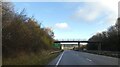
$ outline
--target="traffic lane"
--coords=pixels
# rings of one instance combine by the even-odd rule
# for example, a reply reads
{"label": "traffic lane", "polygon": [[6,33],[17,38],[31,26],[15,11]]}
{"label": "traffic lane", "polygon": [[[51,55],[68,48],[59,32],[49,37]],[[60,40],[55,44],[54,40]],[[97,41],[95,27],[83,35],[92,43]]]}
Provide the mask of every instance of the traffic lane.
{"label": "traffic lane", "polygon": [[120,59],[107,56],[99,55],[87,53],[83,52],[73,51],[74,52],[80,56],[84,56],[82,57],[87,58],[91,60],[93,60],[91,61],[98,65],[118,65],[118,62]]}
{"label": "traffic lane", "polygon": [[[65,50],[63,54],[62,52],[57,58],[52,61],[49,65],[56,65],[58,62],[58,65],[86,65],[84,66],[89,65],[99,65],[97,66],[104,65],[118,65],[118,59],[117,58],[107,57],[109,56],[104,56],[93,54],[82,52],[75,51],[71,50]],[[62,55],[62,57],[60,56]],[[59,59],[59,63],[58,61]],[[60,58],[61,57],[61,60]]]}
{"label": "traffic lane", "polygon": [[64,53],[64,54],[59,64],[60,65],[96,65],[96,64],[87,58],[83,57],[84,56],[79,56],[79,54],[74,51],[70,50],[66,50]]}

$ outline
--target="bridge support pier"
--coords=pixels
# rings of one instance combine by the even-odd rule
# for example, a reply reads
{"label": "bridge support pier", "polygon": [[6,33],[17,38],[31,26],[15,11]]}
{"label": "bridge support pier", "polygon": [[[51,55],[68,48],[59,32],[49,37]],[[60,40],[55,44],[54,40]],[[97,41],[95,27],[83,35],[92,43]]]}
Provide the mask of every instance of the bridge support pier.
{"label": "bridge support pier", "polygon": [[80,47],[80,42],[78,42],[78,50]]}
{"label": "bridge support pier", "polygon": [[101,51],[101,43],[99,43],[98,46],[98,51]]}
{"label": "bridge support pier", "polygon": [[61,48],[59,48],[63,50],[64,49],[64,45],[62,44],[61,43]]}

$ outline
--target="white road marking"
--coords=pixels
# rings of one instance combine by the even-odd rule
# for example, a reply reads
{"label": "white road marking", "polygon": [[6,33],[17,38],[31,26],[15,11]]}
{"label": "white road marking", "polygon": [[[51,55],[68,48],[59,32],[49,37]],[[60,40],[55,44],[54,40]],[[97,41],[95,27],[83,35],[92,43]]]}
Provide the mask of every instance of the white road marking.
{"label": "white road marking", "polygon": [[91,60],[87,58],[85,58],[89,61],[93,61]]}
{"label": "white road marking", "polygon": [[60,57],[58,61],[59,62],[57,62],[55,67],[57,67],[60,61],[61,60],[64,53],[65,52],[63,52]]}

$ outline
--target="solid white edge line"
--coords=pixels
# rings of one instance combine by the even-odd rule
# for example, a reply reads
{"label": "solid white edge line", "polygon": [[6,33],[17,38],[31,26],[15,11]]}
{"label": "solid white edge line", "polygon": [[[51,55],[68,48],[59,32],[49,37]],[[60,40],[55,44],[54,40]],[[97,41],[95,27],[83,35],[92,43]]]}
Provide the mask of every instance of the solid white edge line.
{"label": "solid white edge line", "polygon": [[56,62],[56,67],[57,67],[60,61],[61,60],[64,53],[65,52],[63,52],[60,57],[57,63]]}

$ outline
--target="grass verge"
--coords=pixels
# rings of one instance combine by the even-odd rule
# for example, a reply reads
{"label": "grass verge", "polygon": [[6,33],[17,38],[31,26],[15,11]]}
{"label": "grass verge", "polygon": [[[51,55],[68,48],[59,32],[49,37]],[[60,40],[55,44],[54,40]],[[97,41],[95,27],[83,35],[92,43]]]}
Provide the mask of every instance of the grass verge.
{"label": "grass verge", "polygon": [[46,65],[53,59],[58,56],[60,52],[54,53],[51,54],[50,51],[43,51],[40,53],[36,54],[32,53],[28,55],[26,54],[21,54],[17,57],[13,58],[3,58],[2,63],[2,65]]}
{"label": "grass verge", "polygon": [[107,56],[113,57],[120,58],[120,52],[116,51],[117,52],[113,51],[97,51],[91,50],[88,50],[84,51],[81,52],[85,52],[95,54]]}

